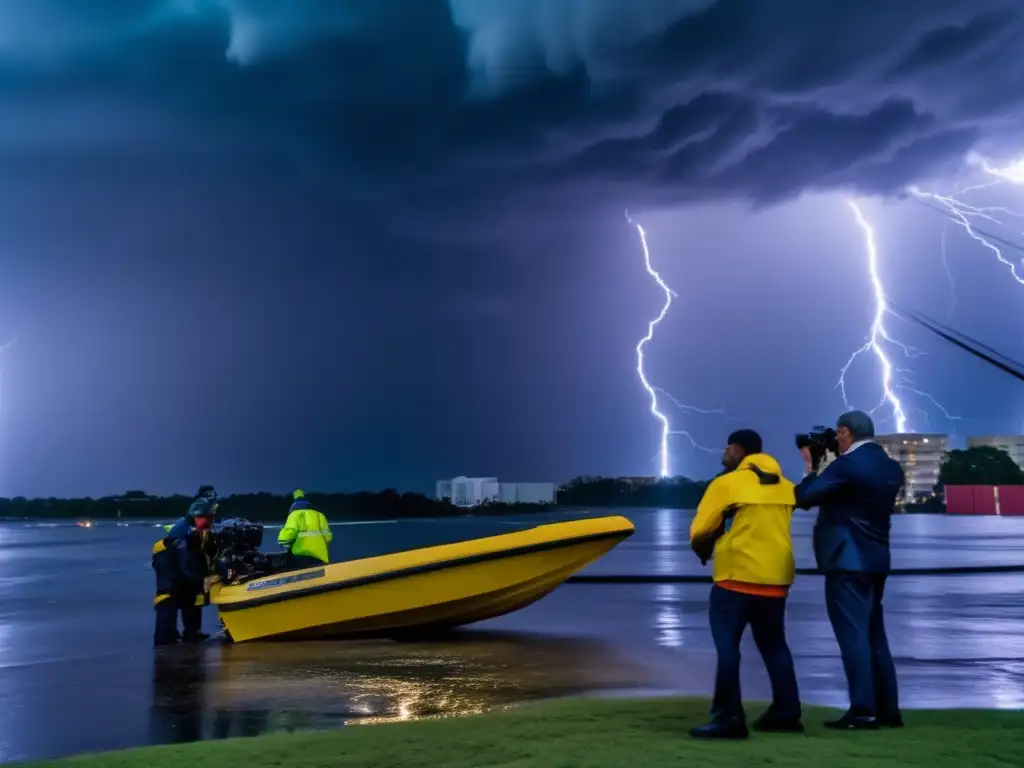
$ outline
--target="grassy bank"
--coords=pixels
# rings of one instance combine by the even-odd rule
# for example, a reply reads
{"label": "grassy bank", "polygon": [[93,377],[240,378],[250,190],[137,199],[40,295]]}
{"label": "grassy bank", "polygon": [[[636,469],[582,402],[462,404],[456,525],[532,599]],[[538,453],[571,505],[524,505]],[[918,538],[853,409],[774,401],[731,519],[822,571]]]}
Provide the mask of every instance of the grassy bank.
{"label": "grassy bank", "polygon": [[[764,765],[816,768],[847,768],[869,766],[905,766],[975,768],[1024,764],[1024,712],[970,710],[906,713],[907,727],[902,730],[852,733],[826,731],[819,723],[834,712],[811,709],[806,712],[806,735],[754,735],[745,742],[715,743],[698,742],[687,737],[687,728],[705,721],[708,702],[689,699],[614,700],[571,700],[539,704],[474,718],[351,727],[332,732],[281,735],[135,750],[63,760],[51,765],[103,768],[179,768],[183,765],[244,766],[248,768],[311,768],[325,766],[409,768],[481,768],[499,766],[548,768],[697,766],[707,768]],[[756,715],[760,707],[751,706],[749,715]]]}

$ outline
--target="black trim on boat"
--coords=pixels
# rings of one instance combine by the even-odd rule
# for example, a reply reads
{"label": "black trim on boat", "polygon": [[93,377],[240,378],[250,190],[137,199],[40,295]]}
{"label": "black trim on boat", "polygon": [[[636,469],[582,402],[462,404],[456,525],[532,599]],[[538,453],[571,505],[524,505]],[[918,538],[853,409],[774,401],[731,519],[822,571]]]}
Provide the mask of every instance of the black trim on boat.
{"label": "black trim on boat", "polygon": [[343,590],[458,566],[469,565],[516,556],[560,549],[587,542],[614,539],[626,539],[635,531],[625,531],[605,532],[491,552],[472,555],[350,579],[311,586],[278,594],[257,596],[248,599],[215,605],[220,612],[242,610],[313,595]]}

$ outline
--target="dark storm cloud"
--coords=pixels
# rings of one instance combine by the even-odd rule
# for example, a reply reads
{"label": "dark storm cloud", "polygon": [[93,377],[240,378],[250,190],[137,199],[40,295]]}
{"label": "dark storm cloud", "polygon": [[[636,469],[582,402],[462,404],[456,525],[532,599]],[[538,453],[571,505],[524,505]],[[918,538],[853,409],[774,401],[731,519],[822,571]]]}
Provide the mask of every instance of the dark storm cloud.
{"label": "dark storm cloud", "polygon": [[499,203],[560,197],[582,206],[667,204],[714,197],[768,204],[810,189],[849,188],[892,193],[925,175],[948,172],[980,141],[999,142],[1019,124],[1024,72],[1012,66],[1024,44],[1024,8],[1014,0],[903,0],[897,3],[818,0],[522,0],[123,0],[101,3],[66,0],[22,0],[0,8],[0,153],[9,158],[87,155],[91,152],[123,153],[121,166],[203,155],[286,157],[316,174],[341,197],[396,209],[497,208]]}

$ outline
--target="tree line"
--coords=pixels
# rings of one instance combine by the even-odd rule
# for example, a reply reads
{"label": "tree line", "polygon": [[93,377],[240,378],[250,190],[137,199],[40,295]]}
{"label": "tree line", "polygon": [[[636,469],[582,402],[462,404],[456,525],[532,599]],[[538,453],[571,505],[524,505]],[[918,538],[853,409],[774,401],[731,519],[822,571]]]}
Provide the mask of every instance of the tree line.
{"label": "tree line", "polygon": [[[565,507],[596,508],[623,507],[695,509],[709,482],[680,477],[659,479],[649,478],[611,478],[580,475],[558,489],[556,505]],[[491,502],[469,509],[454,506],[449,500],[439,500],[417,493],[400,493],[392,488],[380,492],[340,493],[307,493],[309,501],[331,519],[386,519],[490,514],[499,515],[549,511],[555,504],[508,504]],[[72,499],[18,497],[0,500],[0,518],[101,519],[169,519],[184,515],[192,499],[183,495],[161,497],[134,490],[118,496]],[[994,447],[980,446],[949,451],[943,458],[935,499],[910,507],[906,511],[941,511],[944,485],[1024,485],[1024,472],[1005,451]],[[219,513],[221,519],[237,516],[263,522],[284,520],[292,500],[291,496],[265,493],[231,495],[221,499]]]}
{"label": "tree line", "polygon": [[[490,514],[495,515],[545,512],[556,506],[583,507],[658,507],[687,509],[696,507],[706,485],[683,477],[649,482],[626,479],[582,476],[574,479],[559,489],[554,504],[533,504],[488,502],[470,509],[455,506],[448,500],[439,500],[417,493],[400,493],[392,488],[379,492],[339,493],[306,493],[307,500],[332,520],[358,519],[386,519]],[[156,496],[137,489],[117,496],[69,499],[49,498],[0,498],[0,518],[107,519],[170,519],[184,515],[192,499],[184,495]],[[283,520],[292,501],[291,496],[263,492],[227,496],[220,499],[218,516],[223,519],[236,516],[262,522]]]}
{"label": "tree line", "polygon": [[[436,500],[419,493],[400,493],[391,488],[381,492],[337,493],[306,493],[307,500],[332,520],[352,520],[458,516],[468,514],[509,514],[548,510],[552,505],[490,503],[470,510],[454,506],[448,500]],[[53,498],[31,499],[20,497],[0,500],[0,518],[102,519],[171,519],[184,515],[193,499],[186,495],[156,496],[135,489],[119,496],[95,498],[63,499]],[[284,521],[292,501],[292,496],[262,492],[221,497],[217,513],[220,519],[239,517],[261,522]]]}
{"label": "tree line", "polygon": [[683,477],[657,479],[651,478],[611,478],[588,476],[580,476],[561,487],[557,493],[558,505],[580,507],[644,507],[690,509],[696,508],[708,483]]}

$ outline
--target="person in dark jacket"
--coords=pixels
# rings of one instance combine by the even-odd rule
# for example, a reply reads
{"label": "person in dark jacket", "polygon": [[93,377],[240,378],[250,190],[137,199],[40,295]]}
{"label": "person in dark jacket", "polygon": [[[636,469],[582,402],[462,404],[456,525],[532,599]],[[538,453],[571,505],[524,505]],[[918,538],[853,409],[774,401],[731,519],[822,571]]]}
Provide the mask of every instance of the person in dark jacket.
{"label": "person in dark jacket", "polygon": [[840,649],[849,689],[850,705],[844,716],[825,725],[842,729],[874,729],[881,725],[899,728],[903,724],[898,701],[897,677],[884,626],[883,595],[891,565],[890,544],[891,516],[904,481],[903,469],[873,439],[875,426],[866,412],[850,411],[837,420],[839,456],[818,474],[812,470],[809,448],[801,449],[807,474],[795,490],[796,505],[801,509],[820,508],[812,536],[818,569],[824,573],[827,612]]}
{"label": "person in dark jacket", "polygon": [[[208,546],[210,529],[217,509],[217,495],[212,486],[201,486],[186,515],[168,528],[164,537],[154,545],[152,552],[152,564],[156,577],[154,646],[170,645],[182,639],[188,642],[200,642],[210,637],[201,631],[202,607],[205,603],[206,578],[210,571]],[[183,633],[179,634],[177,626],[179,612],[182,620]]]}

